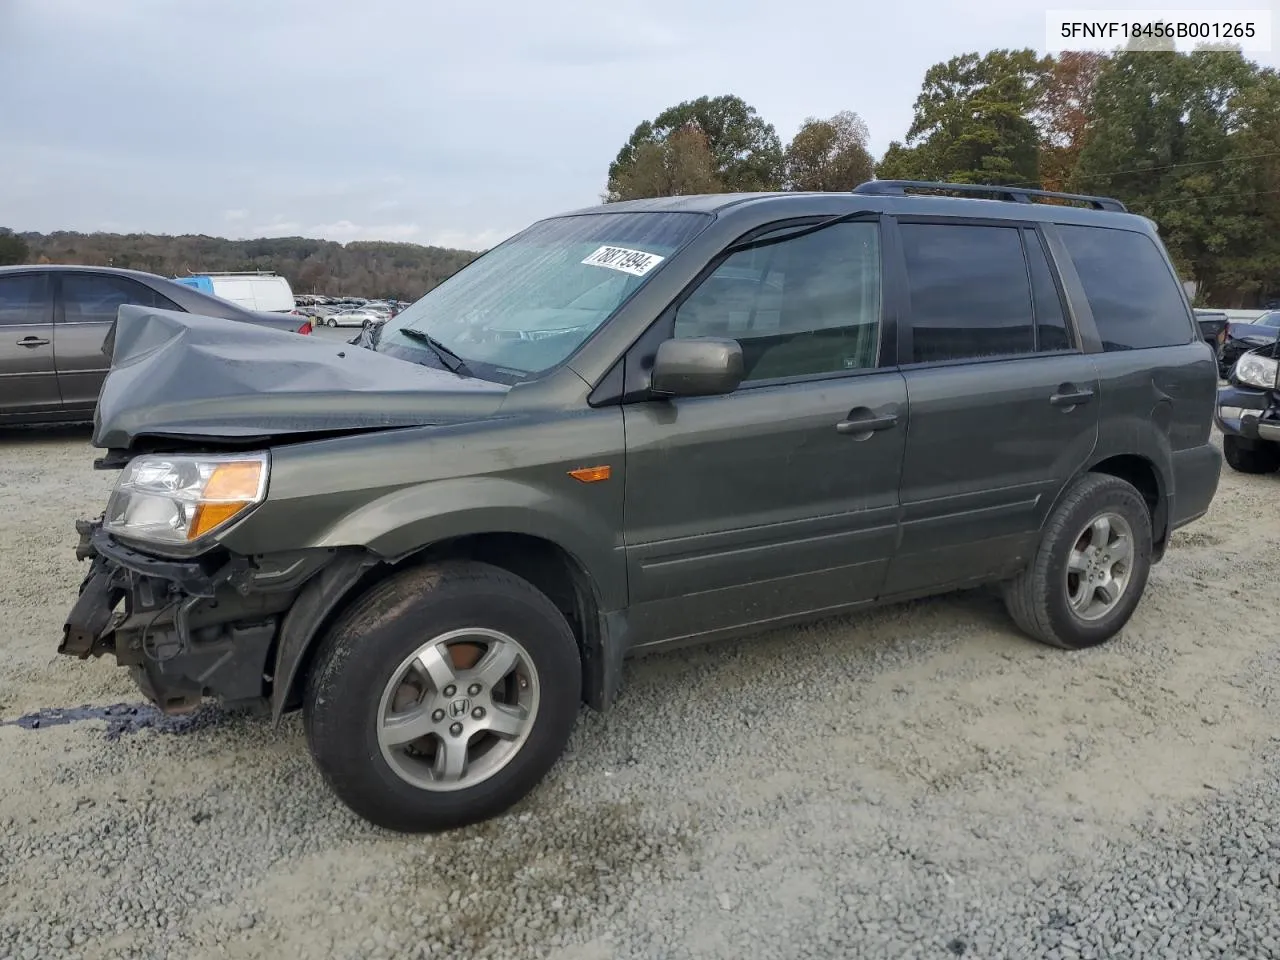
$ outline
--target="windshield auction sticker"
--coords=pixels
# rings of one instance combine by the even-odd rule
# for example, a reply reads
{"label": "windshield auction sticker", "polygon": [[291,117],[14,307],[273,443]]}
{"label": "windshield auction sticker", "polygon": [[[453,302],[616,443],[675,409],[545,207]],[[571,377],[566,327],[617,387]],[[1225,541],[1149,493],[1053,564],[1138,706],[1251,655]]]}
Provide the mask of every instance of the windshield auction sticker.
{"label": "windshield auction sticker", "polygon": [[631,249],[612,246],[601,246],[581,262],[582,264],[600,266],[638,276],[643,276],[659,264],[665,258],[661,256]]}

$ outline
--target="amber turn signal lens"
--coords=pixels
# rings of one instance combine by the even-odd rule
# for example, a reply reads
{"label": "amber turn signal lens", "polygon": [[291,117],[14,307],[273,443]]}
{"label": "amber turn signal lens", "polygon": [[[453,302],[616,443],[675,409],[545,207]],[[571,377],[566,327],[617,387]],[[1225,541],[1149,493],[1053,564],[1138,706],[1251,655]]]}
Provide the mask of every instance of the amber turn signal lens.
{"label": "amber turn signal lens", "polygon": [[611,465],[598,465],[600,466],[586,467],[569,471],[569,475],[582,482],[587,483],[591,483],[603,481],[609,479],[611,475]]}
{"label": "amber turn signal lens", "polygon": [[250,505],[250,501],[231,501],[214,503],[202,503],[196,506],[188,535],[188,540],[194,540],[214,529],[234,516]]}
{"label": "amber turn signal lens", "polygon": [[187,540],[195,540],[231,519],[258,499],[264,467],[261,461],[232,461],[219,464],[210,475],[194,511],[187,536]]}
{"label": "amber turn signal lens", "polygon": [[201,501],[252,501],[257,497],[264,467],[263,462],[246,460],[221,463],[214,470],[210,476],[200,497]]}

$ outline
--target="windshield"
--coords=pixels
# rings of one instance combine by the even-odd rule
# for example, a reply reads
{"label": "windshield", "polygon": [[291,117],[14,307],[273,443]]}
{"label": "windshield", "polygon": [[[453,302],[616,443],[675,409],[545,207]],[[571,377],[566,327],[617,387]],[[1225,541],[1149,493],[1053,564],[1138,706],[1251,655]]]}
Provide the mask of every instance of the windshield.
{"label": "windshield", "polygon": [[632,295],[663,262],[710,222],[708,215],[683,212],[603,213],[556,218],[539,222],[485,254],[387,322],[378,339],[377,350],[418,359],[433,352],[421,337],[401,333],[405,328],[425,334],[464,361],[466,368],[479,376],[505,380],[523,380],[562,363]]}
{"label": "windshield", "polygon": [[1275,311],[1263,315],[1256,322],[1260,325],[1272,327],[1280,327],[1280,311]]}

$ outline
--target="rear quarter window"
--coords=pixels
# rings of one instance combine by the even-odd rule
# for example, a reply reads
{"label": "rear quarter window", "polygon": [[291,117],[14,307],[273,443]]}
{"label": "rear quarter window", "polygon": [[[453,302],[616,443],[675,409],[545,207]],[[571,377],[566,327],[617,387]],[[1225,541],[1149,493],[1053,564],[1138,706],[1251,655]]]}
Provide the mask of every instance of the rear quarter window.
{"label": "rear quarter window", "polygon": [[1194,338],[1186,304],[1176,277],[1156,243],[1147,235],[1132,231],[1074,225],[1058,225],[1058,229],[1079,276],[1105,350],[1114,351],[1150,348],[1186,344]]}

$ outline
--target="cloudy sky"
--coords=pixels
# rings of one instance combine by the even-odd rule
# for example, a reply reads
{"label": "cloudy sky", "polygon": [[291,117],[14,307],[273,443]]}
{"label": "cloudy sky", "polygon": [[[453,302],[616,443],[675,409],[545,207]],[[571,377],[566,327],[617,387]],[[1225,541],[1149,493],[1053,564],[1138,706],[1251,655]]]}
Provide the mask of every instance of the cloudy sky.
{"label": "cloudy sky", "polygon": [[[859,4],[841,0],[538,0],[0,0],[0,223],[21,230],[200,232],[232,237],[303,235],[337,239],[393,239],[474,248],[488,246],[536,218],[597,201],[611,160],[638,122],[683,99],[734,92],[756,107],[786,141],[805,118],[854,109],[870,126],[874,154],[904,134],[927,66],[965,51],[1045,44],[1045,7],[1025,0],[917,0],[910,4]],[[1200,0],[1196,7],[1268,7],[1270,2]],[[1257,58],[1276,66],[1275,51]]]}

